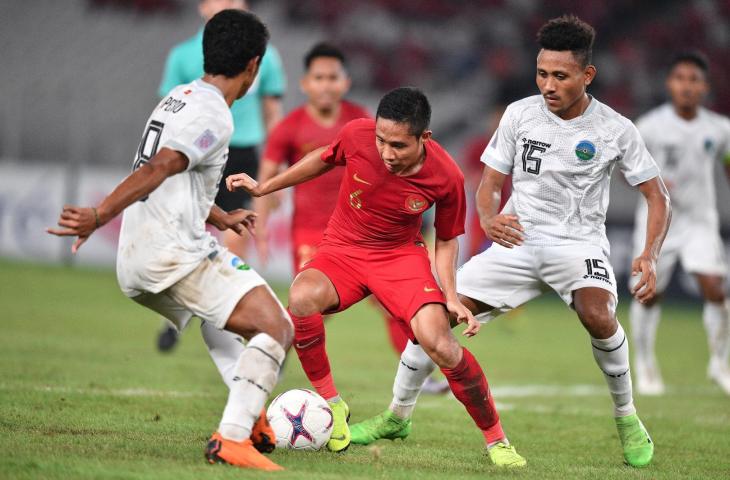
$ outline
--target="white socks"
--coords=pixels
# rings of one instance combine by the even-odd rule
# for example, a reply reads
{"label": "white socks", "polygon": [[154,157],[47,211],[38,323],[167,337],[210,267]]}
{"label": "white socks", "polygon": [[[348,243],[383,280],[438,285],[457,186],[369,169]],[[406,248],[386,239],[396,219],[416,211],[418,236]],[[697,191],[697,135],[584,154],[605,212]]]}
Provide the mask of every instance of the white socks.
{"label": "white socks", "polygon": [[636,412],[633,402],[631,377],[629,371],[629,359],[628,342],[622,326],[618,323],[618,329],[612,336],[606,339],[598,339],[591,337],[593,354],[596,362],[603,373],[609,388],[614,404],[614,417],[630,416]]}
{"label": "white socks", "polygon": [[225,383],[229,389],[233,386],[233,378],[235,375],[235,366],[245,347],[240,336],[225,330],[220,330],[209,323],[201,320],[201,330],[202,336],[211,357]]}
{"label": "white socks", "polygon": [[636,360],[645,364],[656,365],[655,352],[655,348],[656,334],[661,314],[661,308],[658,303],[650,307],[645,306],[636,300],[633,300],[630,307],[630,320],[632,336],[632,347],[634,351],[634,356]]}
{"label": "white socks", "polygon": [[396,415],[401,418],[410,418],[416,403],[418,396],[425,381],[435,369],[436,365],[420,346],[414,344],[409,340],[404,350],[401,355],[393,387],[393,399],[389,409]]}
{"label": "white socks", "polygon": [[267,399],[277,382],[279,370],[285,357],[285,352],[281,345],[268,334],[261,333],[251,338],[235,365],[228,401],[224,410],[219,428],[219,432],[224,438],[240,442],[250,437],[253,424],[258,417]]}
{"label": "white socks", "polygon": [[710,355],[710,361],[716,363],[723,365],[727,365],[730,340],[730,319],[728,309],[727,302],[705,302],[703,310],[703,321],[707,336]]}

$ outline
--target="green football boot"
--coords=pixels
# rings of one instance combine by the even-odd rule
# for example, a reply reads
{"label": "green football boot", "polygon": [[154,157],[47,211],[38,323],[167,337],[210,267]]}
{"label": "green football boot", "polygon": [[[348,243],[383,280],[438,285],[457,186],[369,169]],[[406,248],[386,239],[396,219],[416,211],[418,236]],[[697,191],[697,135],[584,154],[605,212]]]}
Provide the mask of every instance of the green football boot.
{"label": "green football boot", "polygon": [[488,455],[492,463],[497,466],[510,468],[517,467],[524,467],[527,463],[526,459],[517,453],[514,446],[500,442],[487,449]]}
{"label": "green football boot", "polygon": [[333,426],[330,438],[327,444],[327,448],[333,452],[343,452],[349,447],[351,440],[351,435],[348,423],[350,415],[349,408],[345,401],[341,399],[337,402],[327,402],[332,411]]}
{"label": "green football boot", "polygon": [[654,450],[654,444],[646,429],[636,414],[615,418],[617,428],[620,440],[623,447],[623,455],[626,463],[633,467],[642,467],[647,465],[652,461]]}
{"label": "green football boot", "polygon": [[399,438],[404,439],[411,433],[412,427],[411,419],[402,419],[389,410],[386,411],[376,416],[351,426],[352,444],[364,445],[368,445],[379,439],[387,439],[394,440]]}

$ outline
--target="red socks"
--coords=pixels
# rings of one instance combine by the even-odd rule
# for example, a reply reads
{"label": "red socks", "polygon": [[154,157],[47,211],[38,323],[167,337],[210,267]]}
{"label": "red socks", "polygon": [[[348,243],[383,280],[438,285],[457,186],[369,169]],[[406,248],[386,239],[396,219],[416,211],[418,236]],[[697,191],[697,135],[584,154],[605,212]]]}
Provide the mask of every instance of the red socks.
{"label": "red socks", "polygon": [[494,443],[505,437],[488,385],[486,378],[479,364],[473,356],[467,349],[463,347],[463,358],[453,369],[442,369],[456,398],[465,406],[467,411],[483,434],[488,445]]}
{"label": "red socks", "polygon": [[338,396],[331,373],[330,366],[325,346],[325,332],[322,314],[317,314],[306,317],[298,317],[289,312],[295,328],[294,346],[305,373],[315,389],[323,398],[327,399]]}

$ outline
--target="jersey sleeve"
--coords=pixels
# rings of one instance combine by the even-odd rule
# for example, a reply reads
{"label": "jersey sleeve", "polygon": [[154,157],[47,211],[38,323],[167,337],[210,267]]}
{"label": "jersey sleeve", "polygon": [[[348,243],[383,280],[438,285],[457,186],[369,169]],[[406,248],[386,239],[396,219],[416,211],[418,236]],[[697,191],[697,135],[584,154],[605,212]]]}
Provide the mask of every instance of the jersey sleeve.
{"label": "jersey sleeve", "polygon": [[434,223],[436,236],[442,240],[450,240],[466,232],[465,231],[466,200],[463,175],[459,172],[451,183],[449,188],[440,199],[436,200],[435,219]]}
{"label": "jersey sleeve", "polygon": [[187,157],[189,162],[187,170],[191,170],[199,165],[204,164],[206,159],[211,158],[211,153],[228,144],[233,130],[215,117],[205,115],[197,117],[174,135],[168,138],[161,147],[166,147],[181,152]]}
{"label": "jersey sleeve", "polygon": [[339,131],[336,137],[322,154],[320,159],[324,162],[338,166],[342,166],[346,164],[346,156],[348,149],[351,149],[352,141],[352,135],[354,127],[352,122],[357,122],[357,120],[348,123]]}
{"label": "jersey sleeve", "polygon": [[629,122],[628,126],[618,140],[618,145],[620,152],[619,167],[628,183],[632,186],[635,186],[653,178],[659,176],[659,168],[650,154],[638,130],[634,124]]}
{"label": "jersey sleeve", "polygon": [[293,133],[289,127],[289,124],[286,120],[279,123],[271,132],[267,138],[266,144],[262,158],[278,164],[286,163],[291,159],[292,149],[292,145],[291,141]]}
{"label": "jersey sleeve", "polygon": [[498,127],[481,156],[481,162],[505,175],[509,175],[512,171],[514,160],[516,144],[516,134],[514,114],[514,109],[508,107],[502,117]]}
{"label": "jersey sleeve", "polygon": [[279,53],[273,46],[269,46],[266,51],[262,60],[260,76],[260,94],[263,96],[274,96],[278,97],[284,95],[286,88],[286,79],[281,59]]}
{"label": "jersey sleeve", "polygon": [[730,119],[726,118],[723,118],[723,126],[724,134],[723,143],[719,151],[720,159],[723,164],[730,167]]}
{"label": "jersey sleeve", "polygon": [[179,47],[175,47],[170,52],[167,58],[158,92],[160,98],[164,97],[176,86],[188,82],[183,78],[182,67],[182,60]]}

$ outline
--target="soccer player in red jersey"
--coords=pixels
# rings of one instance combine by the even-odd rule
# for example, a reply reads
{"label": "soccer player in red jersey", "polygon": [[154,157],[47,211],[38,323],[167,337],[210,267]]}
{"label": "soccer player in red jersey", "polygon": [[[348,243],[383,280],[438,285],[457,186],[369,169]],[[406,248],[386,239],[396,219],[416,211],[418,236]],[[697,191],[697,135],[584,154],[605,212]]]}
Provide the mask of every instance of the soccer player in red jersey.
{"label": "soccer player in red jersey", "polygon": [[[338,166],[345,166],[337,203],[317,253],[294,280],[289,293],[289,308],[295,324],[295,346],[303,367],[313,386],[332,406],[334,421],[332,436],[327,446],[330,450],[341,451],[349,447],[348,407],[340,397],[334,384],[325,348],[325,334],[321,314],[342,311],[372,293],[389,312],[404,323],[412,340],[416,340],[444,373],[455,396],[462,402],[490,445],[499,442],[515,456],[514,447],[508,446],[483,371],[471,353],[457,342],[451,330],[449,315],[457,323],[469,323],[463,334],[471,336],[478,332],[479,324],[457,298],[455,280],[459,235],[464,233],[465,207],[464,176],[450,156],[432,137],[429,127],[431,108],[424,94],[415,88],[398,88],[385,95],[380,101],[375,120],[361,119],[348,123],[329,146],[314,150],[287,170],[260,184],[245,174],[228,176],[228,189],[242,188],[257,197],[310,180]],[[435,204],[435,263],[441,289],[434,278],[420,231],[423,211]]]}
{"label": "soccer player in red jersey", "polygon": [[[307,99],[306,103],[288,114],[272,131],[268,139],[257,177],[261,183],[275,176],[282,165],[292,165],[311,151],[330,144],[343,126],[352,120],[371,117],[366,108],[342,99],[352,84],[345,68],[345,57],[340,49],[325,43],[321,43],[314,46],[305,56],[305,72],[299,84]],[[337,196],[344,169],[334,169],[314,179],[294,187],[293,196],[294,209],[291,224],[293,264],[295,274],[299,272],[303,264],[310,260],[314,254],[336,204]],[[272,206],[272,197],[260,197],[255,200],[254,209],[258,212],[256,242],[259,254],[264,263],[268,258],[266,222]]]}
{"label": "soccer player in red jersey", "polygon": [[[318,43],[306,55],[304,61],[305,73],[300,82],[300,86],[307,98],[306,103],[288,114],[272,131],[267,142],[257,178],[261,183],[275,176],[282,165],[292,165],[316,148],[328,145],[334,140],[342,127],[350,121],[359,118],[370,118],[370,114],[361,106],[343,99],[349,89],[351,82],[346,70],[346,59],[341,49],[326,43]],[[314,256],[336,203],[344,169],[335,168],[308,182],[295,186],[293,198],[294,209],[291,227],[293,267],[295,274]],[[260,258],[265,263],[268,258],[268,235],[266,224],[272,206],[273,197],[258,197],[254,203],[254,208],[258,214],[256,243]],[[402,353],[408,340],[400,321],[383,311],[391,342],[398,355]],[[427,381],[424,391],[431,385],[432,392],[442,388],[440,381]]]}

